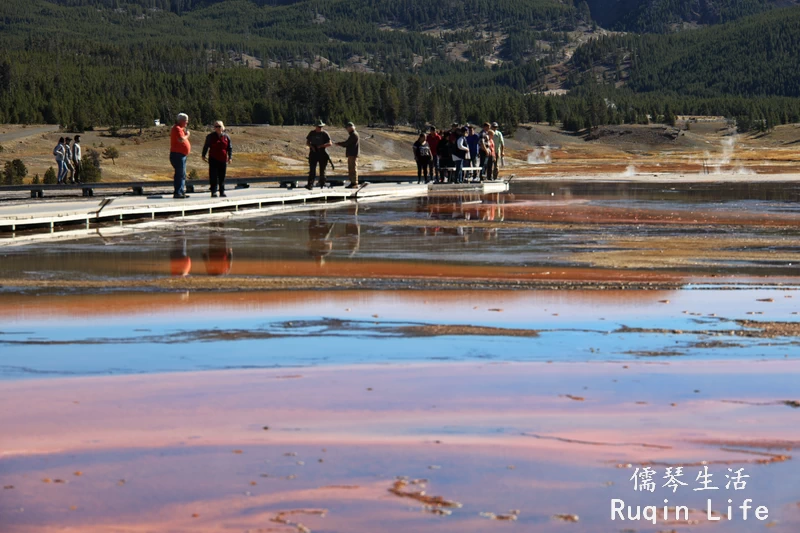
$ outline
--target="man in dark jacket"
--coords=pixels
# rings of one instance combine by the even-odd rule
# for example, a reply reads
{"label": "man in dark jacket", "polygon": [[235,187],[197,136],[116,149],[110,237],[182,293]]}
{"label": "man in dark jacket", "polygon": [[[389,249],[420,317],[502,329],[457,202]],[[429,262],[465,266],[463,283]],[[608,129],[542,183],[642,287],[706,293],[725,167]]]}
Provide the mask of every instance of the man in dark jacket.
{"label": "man in dark jacket", "polygon": [[316,177],[316,167],[319,166],[319,184],[321,188],[325,186],[326,182],[326,167],[330,158],[326,150],[333,145],[329,134],[323,128],[327,125],[321,120],[315,124],[315,129],[307,135],[307,145],[309,148],[309,179],[306,188],[310,190],[313,188]]}
{"label": "man in dark jacket", "polygon": [[336,143],[337,145],[346,149],[346,155],[348,163],[348,175],[350,183],[346,188],[356,188],[359,186],[358,179],[358,159],[360,152],[360,139],[353,122],[348,122],[345,127],[349,134],[347,141]]}
{"label": "man in dark jacket", "polygon": [[226,176],[227,166],[232,160],[232,144],[229,137],[225,132],[224,124],[220,121],[216,121],[214,127],[214,132],[210,133],[206,138],[202,153],[202,159],[209,164],[209,175],[211,191],[211,197],[217,197],[217,190],[219,187],[219,197],[226,197],[224,186],[224,181]]}

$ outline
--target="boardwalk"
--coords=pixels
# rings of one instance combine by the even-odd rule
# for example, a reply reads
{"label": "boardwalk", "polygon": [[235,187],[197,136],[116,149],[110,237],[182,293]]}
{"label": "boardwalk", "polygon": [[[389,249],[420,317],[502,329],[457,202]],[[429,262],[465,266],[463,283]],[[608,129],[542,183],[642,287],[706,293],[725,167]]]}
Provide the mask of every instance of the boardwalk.
{"label": "boardwalk", "polygon": [[309,190],[303,188],[290,190],[276,187],[258,187],[228,191],[228,198],[212,198],[206,193],[197,193],[184,200],[173,199],[171,195],[135,196],[124,196],[99,198],[81,198],[57,201],[38,201],[11,203],[0,207],[0,232],[12,232],[29,228],[48,228],[53,232],[57,226],[81,224],[87,226],[104,221],[154,218],[159,217],[182,217],[231,211],[278,208],[289,205],[301,205],[309,203],[341,202],[367,198],[385,200],[427,195],[431,191],[439,190],[452,191],[480,191],[490,193],[507,191],[507,182],[493,182],[484,184],[466,184],[462,186],[411,184],[372,184],[359,190],[340,187]]}

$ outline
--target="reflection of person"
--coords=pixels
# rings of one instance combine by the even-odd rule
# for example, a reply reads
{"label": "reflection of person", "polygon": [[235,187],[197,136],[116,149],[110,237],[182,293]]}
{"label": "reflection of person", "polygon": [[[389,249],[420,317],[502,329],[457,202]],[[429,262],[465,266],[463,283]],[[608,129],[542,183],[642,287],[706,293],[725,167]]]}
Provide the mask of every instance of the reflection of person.
{"label": "reflection of person", "polygon": [[217,190],[219,187],[219,197],[226,197],[224,185],[227,169],[227,164],[232,161],[232,152],[233,152],[231,139],[225,131],[225,127],[222,121],[216,121],[214,125],[214,131],[207,136],[202,151],[202,160],[209,163],[209,174],[211,197],[217,197]]}
{"label": "reflection of person", "polygon": [[333,224],[326,222],[326,211],[316,211],[309,221],[308,230],[308,252],[318,265],[322,266],[325,262],[325,257],[331,253],[333,246],[331,238],[331,233],[333,229]]}
{"label": "reflection of person", "polygon": [[356,188],[359,186],[358,179],[358,160],[360,149],[360,139],[353,122],[348,122],[345,127],[349,134],[347,141],[335,143],[341,147],[345,147],[348,164],[348,176],[350,183],[346,188]]}
{"label": "reflection of person", "polygon": [[209,276],[223,276],[229,274],[232,266],[232,248],[228,247],[226,238],[222,232],[214,232],[209,235],[208,251],[203,253],[203,258],[205,263],[206,271]]}
{"label": "reflection of person", "polygon": [[191,150],[191,146],[189,141],[190,133],[188,129],[189,116],[181,112],[177,117],[176,123],[173,127],[170,134],[170,162],[174,170],[174,191],[173,198],[186,198],[185,192],[186,168],[187,158]]}
{"label": "reflection of person", "polygon": [[353,206],[353,221],[345,225],[345,232],[344,247],[349,254],[349,257],[353,257],[358,253],[360,246],[360,226],[358,218],[358,211],[359,207],[357,203]]}
{"label": "reflection of person", "polygon": [[326,169],[329,159],[327,148],[332,146],[330,135],[323,129],[326,125],[323,121],[319,120],[315,125],[315,129],[308,134],[306,139],[306,143],[309,148],[309,178],[306,188],[310,190],[313,188],[316,177],[317,167],[319,167],[319,184],[321,188],[325,186],[326,182]]}
{"label": "reflection of person", "polygon": [[180,240],[176,240],[170,253],[170,271],[172,276],[177,277],[184,277],[190,274],[192,263],[191,259],[189,256],[187,250],[187,240],[183,236]]}

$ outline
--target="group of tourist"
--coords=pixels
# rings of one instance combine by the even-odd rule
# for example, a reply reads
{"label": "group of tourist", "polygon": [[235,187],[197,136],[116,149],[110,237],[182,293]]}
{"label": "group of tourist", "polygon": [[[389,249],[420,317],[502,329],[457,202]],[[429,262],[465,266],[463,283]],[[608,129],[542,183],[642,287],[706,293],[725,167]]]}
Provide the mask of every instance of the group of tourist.
{"label": "group of tourist", "polygon": [[82,170],[82,152],[80,144],[80,135],[76,135],[74,139],[67,137],[61,137],[53,152],[58,170],[57,177],[57,184],[61,185],[68,183],[81,183],[80,178]]}
{"label": "group of tourist", "polygon": [[[421,134],[412,147],[418,170],[418,182],[463,183],[468,179],[493,180],[498,179],[499,167],[504,162],[504,138],[496,122],[491,124],[486,122],[478,133],[473,125],[461,126],[455,122],[448,131],[438,131],[431,125],[428,134]],[[360,139],[355,125],[350,121],[344,126],[349,135],[345,141],[334,143],[325,128],[326,124],[319,120],[305,139],[308,148],[309,176],[306,188],[312,190],[316,182],[321,188],[326,186],[326,170],[329,165],[333,168],[333,163],[328,151],[334,144],[345,149],[348,165],[349,188],[358,188],[358,160],[360,153]],[[201,158],[209,164],[209,175],[212,197],[226,197],[224,183],[228,164],[232,161],[233,149],[231,139],[225,132],[225,126],[220,120],[214,124],[214,131],[206,137]],[[181,112],[171,131],[170,140],[170,161],[174,169],[174,198],[185,198],[186,161],[191,149],[188,126],[189,117]]]}
{"label": "group of tourist", "polygon": [[464,183],[467,179],[496,180],[499,174],[499,166],[504,165],[504,138],[497,122],[491,123],[485,122],[478,134],[474,125],[462,126],[456,123],[452,124],[449,131],[436,130],[435,126],[430,126],[428,135],[421,133],[413,146],[414,157],[417,164],[418,183],[433,181],[439,182]]}
{"label": "group of tourist", "polygon": [[[497,123],[483,123],[479,133],[473,125],[461,126],[455,122],[447,132],[430,125],[428,134],[421,133],[412,147],[417,167],[418,182],[463,183],[468,179],[497,180],[500,166],[504,164],[504,139]],[[360,152],[360,138],[352,121],[344,125],[349,137],[345,141],[334,143],[325,128],[326,124],[319,120],[306,138],[306,144],[309,149],[309,176],[306,188],[312,190],[319,174],[318,185],[323,188],[326,184],[326,170],[329,165],[333,168],[333,163],[327,150],[335,144],[345,149],[348,166],[349,189],[358,187],[358,160]],[[232,162],[233,146],[222,122],[216,120],[213,132],[206,136],[201,158],[209,165],[209,178],[212,197],[226,197],[225,182],[228,164]],[[191,149],[188,114],[180,113],[170,133],[170,162],[174,170],[174,198],[185,198],[186,165]],[[76,135],[74,139],[61,137],[53,152],[58,168],[57,184],[80,183],[82,153],[80,145],[80,136]]]}
{"label": "group of tourist", "polygon": [[[491,123],[485,122],[479,133],[473,125],[461,126],[455,122],[448,131],[437,130],[434,126],[430,126],[428,135],[422,133],[412,147],[417,166],[418,183],[434,181],[438,182],[463,183],[468,179],[497,180],[500,166],[504,164],[504,139],[497,122]],[[309,175],[306,188],[312,190],[316,182],[321,188],[326,186],[326,172],[329,164],[333,170],[333,163],[328,151],[334,144],[345,149],[348,167],[349,188],[358,188],[358,160],[360,153],[360,138],[354,123],[349,122],[344,126],[349,136],[345,141],[334,143],[325,128],[326,124],[320,120],[306,137],[306,144],[308,148]],[[227,165],[232,160],[232,144],[221,121],[216,121],[215,131],[207,136],[203,150],[203,160],[208,162],[212,197],[225,196],[224,183]],[[186,169],[186,158],[190,151],[188,124],[188,116],[180,114],[171,134],[171,149],[170,160],[175,171],[175,198],[186,198],[184,188]]]}

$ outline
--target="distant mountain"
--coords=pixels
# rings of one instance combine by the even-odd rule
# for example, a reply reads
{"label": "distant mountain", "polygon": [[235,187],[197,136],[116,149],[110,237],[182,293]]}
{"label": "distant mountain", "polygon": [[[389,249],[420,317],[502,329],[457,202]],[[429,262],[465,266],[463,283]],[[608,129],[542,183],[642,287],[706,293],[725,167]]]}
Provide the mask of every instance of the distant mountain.
{"label": "distant mountain", "polygon": [[593,19],[603,26],[612,29],[633,32],[647,32],[662,33],[693,26],[721,24],[773,9],[797,4],[797,0],[587,0]]}
{"label": "distant mountain", "polygon": [[[680,114],[714,114],[750,119],[752,124],[773,124],[800,119],[800,6],[776,10],[773,0],[721,0],[716,4],[685,0],[636,3],[628,0],[119,0],[0,0],[0,122],[58,122],[76,129],[97,125],[145,125],[183,110],[202,121],[306,124],[320,117],[332,123],[410,123],[496,120],[511,125],[529,120],[567,123],[574,130],[611,123],[640,122]],[[659,31],[667,34],[609,33],[591,19],[615,28]],[[717,24],[711,28],[666,32],[684,24]]]}

